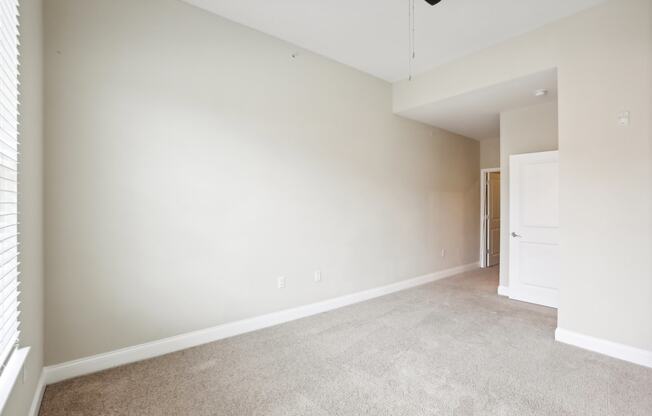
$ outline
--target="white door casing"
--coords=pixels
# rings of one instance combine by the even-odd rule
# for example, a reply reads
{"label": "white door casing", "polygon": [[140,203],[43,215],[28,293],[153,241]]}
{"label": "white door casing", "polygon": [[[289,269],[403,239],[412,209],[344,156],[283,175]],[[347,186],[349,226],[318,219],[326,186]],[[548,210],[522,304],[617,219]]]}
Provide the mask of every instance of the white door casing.
{"label": "white door casing", "polygon": [[510,298],[556,308],[558,307],[558,297],[560,261],[559,248],[559,176],[558,151],[510,155],[510,194],[509,289]]}
{"label": "white door casing", "polygon": [[481,268],[489,267],[488,263],[488,240],[489,228],[488,213],[489,209],[488,205],[489,181],[489,174],[493,173],[500,172],[500,168],[486,168],[480,170],[480,190],[481,194],[480,219],[480,251],[479,256]]}
{"label": "white door casing", "polygon": [[487,205],[488,209],[487,216],[487,265],[490,267],[498,264],[500,257],[500,172],[490,172],[488,175],[488,188]]}

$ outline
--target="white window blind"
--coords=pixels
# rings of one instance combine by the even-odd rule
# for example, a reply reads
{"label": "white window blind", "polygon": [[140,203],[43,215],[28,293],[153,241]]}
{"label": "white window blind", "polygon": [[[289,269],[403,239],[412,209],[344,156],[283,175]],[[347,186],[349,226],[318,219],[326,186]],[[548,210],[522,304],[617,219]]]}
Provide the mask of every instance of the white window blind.
{"label": "white window blind", "polygon": [[18,0],[0,0],[0,363],[3,369],[10,356],[16,348],[19,334],[18,282],[18,201],[17,197],[18,185]]}

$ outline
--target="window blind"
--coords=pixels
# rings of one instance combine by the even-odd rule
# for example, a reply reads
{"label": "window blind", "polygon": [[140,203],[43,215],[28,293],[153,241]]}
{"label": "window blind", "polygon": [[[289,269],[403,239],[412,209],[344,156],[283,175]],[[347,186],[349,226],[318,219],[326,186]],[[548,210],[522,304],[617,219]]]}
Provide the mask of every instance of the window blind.
{"label": "window blind", "polygon": [[3,368],[17,345],[19,333],[19,320],[18,239],[18,93],[18,0],[0,0],[0,363]]}

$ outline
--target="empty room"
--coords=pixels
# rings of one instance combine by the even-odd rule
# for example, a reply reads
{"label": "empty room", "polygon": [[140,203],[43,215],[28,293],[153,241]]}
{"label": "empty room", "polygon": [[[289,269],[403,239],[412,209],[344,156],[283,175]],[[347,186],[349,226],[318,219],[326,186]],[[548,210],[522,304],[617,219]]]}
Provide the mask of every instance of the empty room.
{"label": "empty room", "polygon": [[355,416],[362,415],[575,416],[652,416],[652,0],[346,0],[0,0],[0,416]]}

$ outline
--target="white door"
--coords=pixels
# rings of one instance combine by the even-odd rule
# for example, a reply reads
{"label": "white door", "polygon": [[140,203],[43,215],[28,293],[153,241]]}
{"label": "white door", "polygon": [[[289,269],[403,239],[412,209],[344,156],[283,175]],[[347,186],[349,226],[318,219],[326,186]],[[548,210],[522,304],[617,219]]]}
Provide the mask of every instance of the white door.
{"label": "white door", "polygon": [[559,215],[558,192],[559,186],[558,151],[546,152],[510,156],[510,205],[509,282],[510,298],[556,308],[558,304],[559,270]]}
{"label": "white door", "polygon": [[487,267],[498,265],[500,257],[500,172],[488,172],[487,199],[487,226]]}

